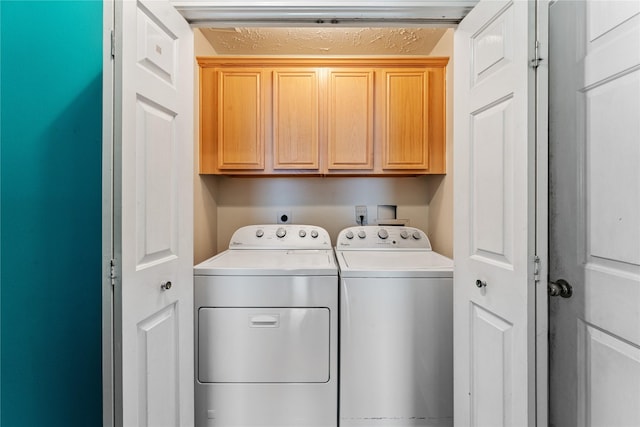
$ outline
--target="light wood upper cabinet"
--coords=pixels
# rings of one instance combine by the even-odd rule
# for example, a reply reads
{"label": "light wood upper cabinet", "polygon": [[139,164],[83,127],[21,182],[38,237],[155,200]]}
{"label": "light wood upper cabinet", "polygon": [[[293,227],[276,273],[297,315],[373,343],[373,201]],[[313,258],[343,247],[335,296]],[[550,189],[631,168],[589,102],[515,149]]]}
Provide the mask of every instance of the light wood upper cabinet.
{"label": "light wood upper cabinet", "polygon": [[381,115],[383,127],[382,144],[383,157],[382,162],[383,169],[428,169],[429,165],[428,140],[429,114],[429,72],[424,69],[414,69],[412,70],[383,70],[381,74],[384,85],[383,96],[380,97],[381,103]]}
{"label": "light wood upper cabinet", "polygon": [[350,69],[329,69],[327,80],[327,166],[328,170],[373,170],[374,77],[374,70]]}
{"label": "light wood upper cabinet", "polygon": [[445,75],[448,58],[413,57],[355,58],[199,57],[200,71],[200,173],[240,175],[412,175],[445,173],[446,158]]}
{"label": "light wood upper cabinet", "polygon": [[214,173],[227,170],[245,170],[260,171],[264,169],[266,81],[264,69],[227,68],[223,69],[201,69],[201,122],[200,169],[201,173]]}
{"label": "light wood upper cabinet", "polygon": [[319,79],[318,70],[313,69],[299,70],[283,69],[273,71],[273,131],[274,169],[319,170]]}

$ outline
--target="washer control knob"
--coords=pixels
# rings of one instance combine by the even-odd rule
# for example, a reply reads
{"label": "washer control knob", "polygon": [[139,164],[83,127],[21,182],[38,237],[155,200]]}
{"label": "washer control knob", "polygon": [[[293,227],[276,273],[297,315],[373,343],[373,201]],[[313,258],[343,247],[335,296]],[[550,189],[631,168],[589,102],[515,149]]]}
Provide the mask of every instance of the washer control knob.
{"label": "washer control knob", "polygon": [[306,236],[306,231],[301,229],[298,234],[299,234],[300,237],[303,238]]}
{"label": "washer control knob", "polygon": [[315,238],[319,237],[317,236],[319,235],[317,230],[312,230],[311,233],[311,237],[315,239]]}
{"label": "washer control knob", "polygon": [[388,238],[388,232],[384,229],[380,229],[378,232],[378,237],[383,240]]}
{"label": "washer control knob", "polygon": [[256,232],[256,237],[259,238],[263,237],[264,235],[264,231],[262,229],[258,229]]}
{"label": "washer control knob", "polygon": [[366,232],[364,230],[360,230],[358,233],[358,237],[361,239],[364,239],[366,236]]}
{"label": "washer control knob", "polygon": [[345,233],[345,237],[350,240],[354,238],[354,235],[352,231],[348,231]]}
{"label": "washer control knob", "polygon": [[412,234],[413,239],[418,240],[420,240],[422,236],[421,236],[420,232],[417,231]]}
{"label": "washer control knob", "polygon": [[402,230],[400,234],[401,238],[403,239],[407,239],[409,236],[408,232],[406,230]]}
{"label": "washer control knob", "polygon": [[281,227],[282,228],[278,228],[276,232],[276,236],[279,238],[283,238],[286,234],[286,230],[285,229]]}

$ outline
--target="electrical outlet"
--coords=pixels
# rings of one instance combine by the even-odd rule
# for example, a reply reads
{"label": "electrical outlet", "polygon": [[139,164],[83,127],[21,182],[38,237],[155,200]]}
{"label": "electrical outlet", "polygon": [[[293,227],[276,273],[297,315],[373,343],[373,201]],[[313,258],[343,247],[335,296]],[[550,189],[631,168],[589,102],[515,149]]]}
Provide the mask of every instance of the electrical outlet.
{"label": "electrical outlet", "polygon": [[368,223],[367,212],[367,206],[361,205],[357,205],[359,206],[355,206],[355,210],[356,222],[359,225],[365,225]]}
{"label": "electrical outlet", "polygon": [[292,218],[291,211],[278,211],[277,214],[277,223],[280,224],[288,224],[292,223]]}

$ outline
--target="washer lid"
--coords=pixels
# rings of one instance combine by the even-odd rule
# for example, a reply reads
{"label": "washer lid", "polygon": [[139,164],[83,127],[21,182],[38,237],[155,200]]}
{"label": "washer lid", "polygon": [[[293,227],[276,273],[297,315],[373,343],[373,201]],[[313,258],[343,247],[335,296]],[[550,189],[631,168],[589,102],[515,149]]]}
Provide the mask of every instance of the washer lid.
{"label": "washer lid", "polygon": [[194,276],[244,275],[253,276],[267,275],[300,276],[337,275],[337,267],[334,255],[332,250],[299,250],[295,249],[285,250],[235,250],[231,249],[223,252],[194,267]]}
{"label": "washer lid", "polygon": [[453,277],[453,261],[442,255],[432,251],[356,251],[350,250],[348,251],[336,251],[341,277],[348,277],[436,277],[449,278]]}

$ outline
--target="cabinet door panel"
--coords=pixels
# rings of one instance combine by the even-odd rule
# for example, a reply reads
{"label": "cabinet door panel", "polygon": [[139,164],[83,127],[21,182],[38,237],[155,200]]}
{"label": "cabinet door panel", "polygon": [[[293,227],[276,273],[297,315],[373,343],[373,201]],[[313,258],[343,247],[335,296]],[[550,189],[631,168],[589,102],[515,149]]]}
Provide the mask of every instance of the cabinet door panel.
{"label": "cabinet door panel", "polygon": [[319,119],[318,70],[277,70],[273,72],[273,99],[274,169],[286,169],[319,170]]}
{"label": "cabinet door panel", "polygon": [[259,170],[264,169],[264,96],[263,72],[259,70],[240,70],[227,69],[219,71],[218,88],[217,131],[218,145],[218,169],[238,169]]}
{"label": "cabinet door panel", "polygon": [[372,70],[355,70],[335,69],[329,71],[328,82],[328,115],[327,119],[328,141],[328,162],[327,166],[328,170],[351,169],[373,169],[373,102],[374,96],[373,88],[374,76]]}
{"label": "cabinet door panel", "polygon": [[383,149],[383,169],[428,169],[429,164],[428,153],[428,126],[429,74],[427,70],[383,70],[384,88],[383,104],[384,118]]}

